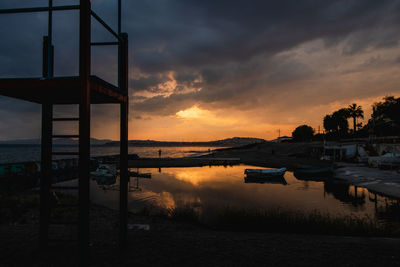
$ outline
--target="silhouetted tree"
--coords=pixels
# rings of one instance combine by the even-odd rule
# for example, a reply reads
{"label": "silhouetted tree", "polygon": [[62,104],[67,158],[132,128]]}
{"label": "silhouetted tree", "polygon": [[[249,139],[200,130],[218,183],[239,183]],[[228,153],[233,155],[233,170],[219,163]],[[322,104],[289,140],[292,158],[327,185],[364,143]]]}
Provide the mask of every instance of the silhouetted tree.
{"label": "silhouetted tree", "polygon": [[375,103],[373,106],[373,112],[372,116],[376,119],[389,119],[397,123],[398,124],[400,124],[400,98],[397,98],[397,99],[393,96],[388,96],[383,99],[386,101]]}
{"label": "silhouetted tree", "polygon": [[341,136],[346,135],[348,131],[348,123],[349,113],[347,109],[346,108],[342,108],[332,114],[332,116],[337,128],[337,130],[336,130],[340,137]]}
{"label": "silhouetted tree", "polygon": [[396,98],[392,96],[385,97],[383,102],[374,103],[373,108],[373,113],[368,123],[369,128],[372,129],[375,134],[384,136],[391,135],[398,135],[400,131],[400,98]]}
{"label": "silhouetted tree", "polygon": [[292,133],[292,136],[295,141],[309,141],[313,138],[314,134],[314,132],[313,128],[307,125],[300,125],[302,126],[298,126]]}
{"label": "silhouetted tree", "polygon": [[337,128],[335,123],[334,120],[331,115],[329,115],[329,114],[325,116],[323,120],[323,125],[326,132],[334,132]]}
{"label": "silhouetted tree", "polygon": [[353,117],[353,133],[355,136],[355,134],[357,130],[357,118],[364,118],[364,113],[361,106],[359,106],[355,103],[351,104],[353,105],[349,105],[348,109],[347,107],[348,113],[348,114],[352,119]]}
{"label": "silhouetted tree", "polygon": [[346,108],[342,108],[337,111],[334,112],[330,115],[326,115],[323,122],[325,130],[333,136],[340,137],[340,136],[344,136],[347,134],[348,130],[348,123],[349,113],[347,109]]}

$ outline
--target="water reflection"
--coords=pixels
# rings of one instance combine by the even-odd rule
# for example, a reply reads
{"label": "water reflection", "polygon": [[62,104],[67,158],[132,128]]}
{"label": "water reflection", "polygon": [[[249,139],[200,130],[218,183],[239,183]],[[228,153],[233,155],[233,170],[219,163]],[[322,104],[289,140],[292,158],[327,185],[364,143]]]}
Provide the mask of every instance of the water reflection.
{"label": "water reflection", "polygon": [[[375,194],[366,189],[337,182],[331,179],[324,182],[297,179],[291,172],[286,172],[282,181],[274,183],[254,183],[244,180],[244,170],[252,166],[239,165],[241,166],[223,166],[183,168],[144,169],[140,169],[140,173],[152,173],[151,179],[140,178],[131,180],[131,185],[139,190],[129,191],[129,209],[133,211],[139,211],[143,209],[168,209],[186,205],[197,207],[202,211],[213,208],[235,207],[242,208],[275,208],[279,207],[286,210],[309,212],[316,210],[334,215],[346,215],[367,216],[381,220],[388,220],[399,219],[400,209],[398,200]],[[114,208],[118,208],[119,195],[117,178],[117,183],[111,186],[99,186],[92,180],[91,193],[92,201]]]}
{"label": "water reflection", "polygon": [[284,177],[283,176],[279,177],[270,177],[266,178],[262,177],[248,177],[248,176],[244,178],[244,182],[246,183],[250,183],[267,184],[276,184],[287,185],[287,183]]}
{"label": "water reflection", "polygon": [[365,193],[364,188],[360,188],[339,182],[335,182],[334,180],[328,180],[324,182],[324,189],[327,194],[332,194],[335,198],[339,200],[343,203],[348,203],[355,207],[361,206],[365,205]]}
{"label": "water reflection", "polygon": [[[334,214],[368,216],[373,217],[380,211],[379,219],[384,219],[381,212],[387,210],[381,201],[399,204],[399,201],[382,196],[377,196],[378,202],[368,201],[368,189],[345,184],[329,179],[325,182],[308,180],[304,181],[296,178],[291,172],[287,172],[281,180],[268,182],[262,181],[245,181],[243,171],[250,166],[215,166],[213,167],[183,168],[164,168],[160,174],[157,169],[145,169],[141,172],[153,172],[152,181],[140,181],[142,190],[164,197],[159,203],[165,202],[171,207],[182,205],[194,205],[204,207],[224,207],[228,206],[258,208],[274,208],[279,207],[290,210],[310,211],[317,210]],[[168,193],[168,201],[163,194]],[[135,210],[135,203],[130,206]],[[151,205],[155,204],[154,200]]]}

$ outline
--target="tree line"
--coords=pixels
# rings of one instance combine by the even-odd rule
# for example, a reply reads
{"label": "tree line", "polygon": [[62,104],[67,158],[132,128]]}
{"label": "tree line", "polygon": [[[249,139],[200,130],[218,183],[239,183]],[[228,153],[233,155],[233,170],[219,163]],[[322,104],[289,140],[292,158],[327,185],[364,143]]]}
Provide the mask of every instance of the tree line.
{"label": "tree line", "polygon": [[[324,116],[323,121],[324,133],[319,133],[315,134],[315,130],[311,127],[307,125],[298,126],[292,133],[293,141],[330,140],[336,140],[346,138],[358,138],[367,137],[372,135],[377,136],[396,136],[400,134],[400,97],[396,98],[393,96],[385,96],[382,101],[374,103],[372,106],[373,112],[365,125],[359,120],[364,118],[364,112],[361,106],[354,103],[345,108],[340,109]],[[349,126],[349,119],[352,123],[352,127]]]}

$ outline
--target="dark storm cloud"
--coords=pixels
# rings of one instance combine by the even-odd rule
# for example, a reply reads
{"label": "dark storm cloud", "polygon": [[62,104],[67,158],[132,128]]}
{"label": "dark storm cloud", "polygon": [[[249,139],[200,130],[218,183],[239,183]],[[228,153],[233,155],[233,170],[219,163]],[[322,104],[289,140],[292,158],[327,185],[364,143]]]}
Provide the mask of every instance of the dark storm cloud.
{"label": "dark storm cloud", "polygon": [[[143,68],[147,71],[169,69],[173,67],[209,64],[218,64],[225,61],[244,61],[261,53],[275,53],[294,46],[305,41],[317,38],[333,38],[342,37],[358,30],[379,27],[385,27],[394,23],[398,23],[399,4],[394,1],[249,1],[142,1],[131,3],[133,10],[152,10],[147,5],[155,5],[154,10],[149,14],[157,16],[156,21],[148,24],[143,31],[137,31],[136,25],[142,25],[137,19],[144,16],[139,16],[133,11],[131,23],[127,25],[128,30],[136,31],[135,42],[138,53],[135,58],[138,66]],[[139,51],[153,47],[159,49],[153,53],[149,50],[143,53]],[[145,44],[141,40],[147,40]]]}
{"label": "dark storm cloud", "polygon": [[181,110],[189,107],[196,103],[195,98],[195,93],[190,93],[186,94],[174,94],[168,97],[158,96],[147,99],[145,101],[133,103],[133,107],[135,111],[139,111],[139,112],[143,111],[150,114],[155,115],[164,115],[162,116],[172,115]]}
{"label": "dark storm cloud", "polygon": [[[150,98],[142,98],[138,103],[134,103],[133,109],[142,112],[148,112],[153,114],[166,115],[173,115],[178,111],[190,107],[195,104],[209,108],[234,107],[237,109],[250,109],[260,104],[260,97],[264,92],[260,91],[259,86],[267,82],[270,86],[278,84],[284,81],[289,82],[293,80],[300,80],[309,77],[314,73],[301,63],[286,56],[281,56],[272,57],[264,56],[247,61],[241,64],[231,63],[216,65],[210,65],[200,69],[200,73],[191,75],[184,75],[184,77],[177,77],[178,84],[187,84],[194,80],[198,79],[202,76],[203,81],[195,83],[195,86],[202,87],[202,90],[183,94],[176,90],[172,95],[166,96],[158,96]],[[270,94],[273,95],[277,93],[271,91]],[[268,101],[263,100],[265,105]],[[272,101],[273,97],[268,100]]]}
{"label": "dark storm cloud", "polygon": [[[133,110],[143,113],[169,115],[194,104],[211,107],[235,106],[239,109],[250,109],[258,103],[260,94],[271,93],[270,101],[277,92],[268,92],[270,86],[311,77],[314,73],[300,62],[279,54],[305,42],[320,39],[326,47],[335,47],[345,41],[342,55],[353,55],[372,47],[393,47],[399,44],[400,1],[392,0],[328,0],[324,1],[314,0],[247,1],[243,0],[156,0],[138,1],[125,0],[123,4],[123,29],[130,37],[131,93],[162,93],[161,85],[171,80],[168,73],[172,73],[177,83],[172,95],[148,97],[136,95],[132,98]],[[47,14],[19,15],[0,15],[1,28],[0,57],[0,76],[41,76],[41,48],[42,36],[46,34]],[[54,17],[55,75],[76,75],[78,60],[78,14],[74,11],[57,13]],[[111,82],[116,82],[116,52],[110,49],[100,50],[93,48],[93,72]],[[100,1],[92,0],[92,8],[116,29],[116,1]],[[98,41],[113,40],[111,36],[93,20],[93,40]],[[8,8],[35,5],[38,1],[24,1],[2,0],[0,8]],[[5,109],[15,110],[16,115],[25,113],[23,105],[16,108],[5,98],[0,98],[0,105]],[[73,4],[78,1],[60,1],[55,4]],[[193,92],[185,92],[188,87],[200,90]],[[101,108],[101,114],[107,114],[106,108]],[[262,92],[256,90],[261,87],[267,88]],[[38,2],[45,6],[47,1]]]}
{"label": "dark storm cloud", "polygon": [[158,75],[151,75],[148,77],[141,77],[137,79],[132,79],[131,82],[136,92],[141,91],[143,91],[151,89],[151,91],[154,91],[153,88],[160,84],[162,84],[168,81],[171,81],[171,77],[170,79],[167,75],[160,74],[156,74]]}
{"label": "dark storm cloud", "polygon": [[[143,7],[157,17],[156,21],[147,25],[145,32],[136,31],[135,42],[135,63],[137,68],[149,73],[171,70],[177,71],[178,87],[181,82],[179,75],[185,70],[188,81],[202,78],[202,91],[181,96],[156,97],[146,100],[139,105],[135,104],[134,108],[153,113],[171,114],[176,110],[177,102],[185,98],[186,104],[178,104],[187,107],[195,101],[209,105],[216,103],[221,106],[238,105],[238,108],[251,107],[259,92],[252,92],[252,87],[260,83],[271,84],[304,78],[310,74],[305,66],[298,62],[288,59],[278,60],[275,55],[309,40],[322,39],[326,45],[336,45],[346,38],[346,44],[342,50],[342,54],[354,54],[369,47],[387,47],[397,45],[399,38],[400,3],[395,1],[250,1],[176,1],[157,1],[157,6],[153,11],[148,5],[155,2],[146,2],[135,3],[138,11]],[[142,25],[133,17],[130,26],[135,33],[135,25]],[[241,82],[247,76],[253,77],[252,81]],[[259,73],[261,67],[267,73]],[[256,76],[262,76],[263,80]]]}

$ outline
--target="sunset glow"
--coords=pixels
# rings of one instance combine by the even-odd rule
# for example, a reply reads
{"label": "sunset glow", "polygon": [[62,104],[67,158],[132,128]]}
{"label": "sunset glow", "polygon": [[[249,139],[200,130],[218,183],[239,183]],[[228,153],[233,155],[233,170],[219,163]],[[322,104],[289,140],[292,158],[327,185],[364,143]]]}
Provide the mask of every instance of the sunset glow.
{"label": "sunset glow", "polygon": [[176,113],[177,117],[183,119],[207,119],[211,117],[211,112],[204,110],[200,109],[196,106],[194,106],[190,108],[185,110],[180,111]]}
{"label": "sunset glow", "polygon": [[[266,8],[266,3],[259,2],[245,10],[233,1],[229,10],[221,9],[218,3],[203,2],[196,4],[177,1],[174,5],[157,2],[158,9],[153,8],[153,1],[125,1],[126,18],[123,27],[130,37],[130,69],[129,92],[130,98],[129,139],[186,140],[201,141],[241,136],[273,139],[280,135],[290,135],[297,126],[307,123],[317,131],[323,129],[323,117],[337,109],[356,103],[362,106],[365,113],[364,125],[370,116],[372,104],[388,95],[400,96],[400,59],[399,24],[395,19],[396,1],[385,1],[363,6],[363,1],[355,1],[354,5],[347,5],[340,1],[316,5],[307,2],[288,5],[282,3]],[[40,71],[40,64],[41,42],[26,34],[26,41],[15,48],[15,32],[31,32],[45,21],[45,16],[21,21],[11,21],[16,25],[14,30],[4,31],[1,46],[3,62],[0,72],[8,76],[37,76]],[[38,138],[40,134],[40,109],[39,105],[0,97],[0,140],[31,138]],[[75,29],[67,17],[53,27],[56,32],[63,31],[55,42],[55,74],[60,75],[73,75],[78,69],[70,61],[78,56],[77,51],[70,48],[76,40],[72,38]],[[92,137],[117,140],[119,136],[118,123],[119,109],[110,104],[93,108]],[[117,82],[116,71],[116,60],[110,51],[93,49],[93,74],[113,83]],[[93,9],[99,8],[102,14],[108,14],[113,8],[93,2]],[[104,39],[102,33],[95,31],[93,39]],[[24,70],[12,67],[19,62],[24,62]],[[12,6],[15,1],[4,1],[3,7]],[[12,23],[3,16],[3,24]],[[238,9],[243,14],[239,17],[235,15]],[[28,49],[30,53],[20,54]]]}

